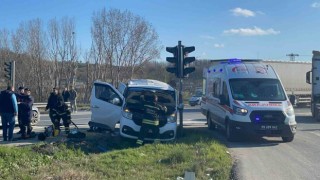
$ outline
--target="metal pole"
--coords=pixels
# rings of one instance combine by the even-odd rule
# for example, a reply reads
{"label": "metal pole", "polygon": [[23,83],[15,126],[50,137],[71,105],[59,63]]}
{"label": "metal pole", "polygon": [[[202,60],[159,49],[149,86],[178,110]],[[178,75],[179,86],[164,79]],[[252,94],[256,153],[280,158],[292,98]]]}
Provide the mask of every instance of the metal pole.
{"label": "metal pole", "polygon": [[178,40],[178,63],[179,81],[180,79],[179,84],[179,122],[180,136],[184,135],[183,134],[183,107],[184,109],[182,93],[183,85],[182,87],[183,81],[183,67],[180,66],[183,66],[183,47],[180,40],[179,42]]}
{"label": "metal pole", "polygon": [[180,83],[179,88],[180,86],[179,91],[179,107],[180,105],[179,110],[180,124],[180,128],[182,131],[183,127],[183,105],[184,107],[183,103],[182,90],[182,81],[183,81],[181,77],[180,79]]}
{"label": "metal pole", "polygon": [[15,61],[12,61],[12,65],[11,69],[12,67],[11,72],[12,72],[11,79],[12,86],[16,87],[15,86]]}

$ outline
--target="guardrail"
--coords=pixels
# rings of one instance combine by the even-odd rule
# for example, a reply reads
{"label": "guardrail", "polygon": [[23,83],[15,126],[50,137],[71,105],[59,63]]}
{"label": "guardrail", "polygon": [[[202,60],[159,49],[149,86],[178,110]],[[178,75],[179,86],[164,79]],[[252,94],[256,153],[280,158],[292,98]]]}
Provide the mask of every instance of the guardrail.
{"label": "guardrail", "polygon": [[[47,105],[47,103],[34,103],[33,105],[36,107],[41,108],[45,108]],[[70,107],[70,102],[65,102],[69,107]]]}

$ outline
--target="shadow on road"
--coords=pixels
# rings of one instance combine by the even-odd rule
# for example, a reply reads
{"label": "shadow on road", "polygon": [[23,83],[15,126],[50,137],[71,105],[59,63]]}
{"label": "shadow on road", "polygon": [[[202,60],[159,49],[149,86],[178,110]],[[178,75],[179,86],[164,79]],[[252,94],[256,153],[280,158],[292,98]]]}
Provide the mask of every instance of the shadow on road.
{"label": "shadow on road", "polygon": [[316,119],[312,119],[314,118],[310,116],[302,116],[296,115],[296,120],[298,124],[320,124],[320,122],[315,120]]}

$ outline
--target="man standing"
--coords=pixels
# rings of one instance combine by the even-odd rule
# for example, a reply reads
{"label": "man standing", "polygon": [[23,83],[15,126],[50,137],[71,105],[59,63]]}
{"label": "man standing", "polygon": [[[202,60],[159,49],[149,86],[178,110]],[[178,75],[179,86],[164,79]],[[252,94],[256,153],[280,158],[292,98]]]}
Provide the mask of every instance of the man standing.
{"label": "man standing", "polygon": [[67,87],[65,87],[65,88],[62,93],[62,94],[64,101],[65,102],[69,102],[70,94],[70,92],[69,92]]}
{"label": "man standing", "polygon": [[75,87],[71,86],[70,95],[70,100],[71,112],[77,112],[77,104],[76,106],[77,93],[74,88]]}
{"label": "man standing", "polygon": [[33,112],[32,113],[32,108],[34,101],[33,97],[31,95],[31,90],[27,88],[24,89],[25,93],[24,100],[25,101],[21,102],[22,113],[21,114],[22,129],[21,136],[24,139],[29,138],[32,131],[31,121]]}
{"label": "man standing", "polygon": [[25,96],[24,91],[24,87],[20,86],[18,89],[18,92],[15,94],[17,99],[18,107],[18,122],[20,130],[19,131],[17,134],[21,134],[22,132],[22,106],[21,108],[22,104],[21,103],[25,100],[23,100]]}
{"label": "man standing", "polygon": [[16,97],[14,93],[14,88],[13,86],[9,86],[8,85],[7,90],[2,91],[0,95],[0,112],[2,121],[3,137],[3,141],[12,141],[13,139],[13,132],[15,124],[15,117],[17,116],[18,110],[17,101]]}
{"label": "man standing", "polygon": [[161,113],[165,113],[167,112],[167,108],[166,107],[159,104],[157,95],[152,92],[148,93],[145,93],[141,96],[142,106],[144,113],[141,126],[139,135],[137,141],[137,145],[141,145],[144,143],[144,139],[147,137],[154,139],[156,141],[158,140],[159,132],[159,117]]}
{"label": "man standing", "polygon": [[63,98],[60,94],[57,88],[53,88],[53,92],[50,95],[48,99],[48,104],[47,102],[46,110],[50,109],[49,110],[49,116],[54,126],[54,136],[56,136],[59,134],[60,130],[60,116],[58,112],[58,110],[62,107],[64,103]]}

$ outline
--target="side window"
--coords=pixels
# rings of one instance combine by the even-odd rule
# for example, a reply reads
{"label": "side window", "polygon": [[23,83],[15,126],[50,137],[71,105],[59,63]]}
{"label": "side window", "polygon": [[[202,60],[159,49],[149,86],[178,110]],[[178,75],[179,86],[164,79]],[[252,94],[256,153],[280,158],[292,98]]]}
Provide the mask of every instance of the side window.
{"label": "side window", "polygon": [[229,107],[230,105],[230,100],[227,87],[226,82],[223,82],[223,87],[222,94],[225,98],[226,99],[226,103]]}
{"label": "side window", "polygon": [[220,94],[220,89],[221,79],[219,78],[215,78],[213,84],[213,93],[212,93],[214,97],[219,98],[219,96],[221,93]]}
{"label": "side window", "polygon": [[120,101],[120,98],[116,92],[114,92],[114,91],[111,87],[104,85],[96,84],[95,87],[95,96],[96,98],[109,103],[113,103],[114,98],[118,98]]}

